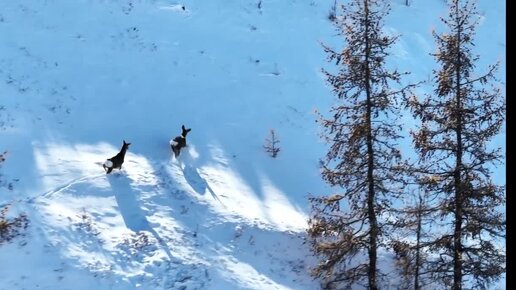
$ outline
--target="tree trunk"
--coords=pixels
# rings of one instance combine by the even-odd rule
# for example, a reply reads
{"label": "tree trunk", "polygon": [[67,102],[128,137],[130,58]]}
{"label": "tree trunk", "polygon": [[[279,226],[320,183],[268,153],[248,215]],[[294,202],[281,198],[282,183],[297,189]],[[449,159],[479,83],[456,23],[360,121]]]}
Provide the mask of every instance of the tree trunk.
{"label": "tree trunk", "polygon": [[[461,89],[460,82],[461,78],[460,73],[461,65],[460,52],[461,30],[460,23],[458,20],[459,25],[457,33],[456,63],[456,88],[455,92],[456,96],[456,102],[455,106],[456,110],[455,114],[456,122],[456,139],[457,143],[456,156],[456,162],[454,175],[455,203],[455,214],[454,237],[453,249],[454,251],[454,269],[453,290],[462,290],[462,221],[463,215],[462,211],[463,207],[462,202],[463,198],[462,197],[463,193],[461,176],[463,148],[462,147],[462,114],[461,110],[462,106],[461,101]],[[455,15],[460,15],[458,5],[456,5]]]}
{"label": "tree trunk", "polygon": [[416,290],[420,290],[419,281],[420,259],[420,242],[421,238],[422,224],[423,198],[419,192],[419,201],[417,215],[417,221],[416,242],[416,253],[415,264],[414,289]]}
{"label": "tree trunk", "polygon": [[366,111],[367,133],[367,145],[368,167],[367,175],[368,191],[367,199],[368,217],[370,224],[370,234],[368,256],[369,254],[369,270],[368,274],[369,290],[378,290],[376,279],[377,248],[378,228],[374,204],[375,206],[375,198],[374,177],[373,173],[374,167],[374,157],[372,131],[372,124],[371,115],[372,103],[371,96],[369,59],[370,55],[369,22],[369,15],[368,0],[364,0],[365,18],[365,76],[365,83],[367,108]]}

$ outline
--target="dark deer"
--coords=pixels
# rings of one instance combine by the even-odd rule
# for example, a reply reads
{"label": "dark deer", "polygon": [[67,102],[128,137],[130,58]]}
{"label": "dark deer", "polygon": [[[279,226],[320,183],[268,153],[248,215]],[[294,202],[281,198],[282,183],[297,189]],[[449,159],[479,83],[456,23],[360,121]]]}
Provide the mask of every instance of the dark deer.
{"label": "dark deer", "polygon": [[170,140],[170,142],[171,148],[174,153],[175,157],[178,157],[182,148],[186,147],[186,137],[189,131],[190,133],[191,129],[186,129],[184,125],[182,125],[182,132],[181,136],[178,136],[173,139]]}
{"label": "dark deer", "polygon": [[109,174],[115,168],[122,169],[122,164],[124,163],[124,159],[127,149],[128,151],[129,145],[132,143],[126,143],[124,139],[123,141],[123,145],[119,153],[113,157],[108,159],[104,162],[103,167],[106,171],[106,174]]}

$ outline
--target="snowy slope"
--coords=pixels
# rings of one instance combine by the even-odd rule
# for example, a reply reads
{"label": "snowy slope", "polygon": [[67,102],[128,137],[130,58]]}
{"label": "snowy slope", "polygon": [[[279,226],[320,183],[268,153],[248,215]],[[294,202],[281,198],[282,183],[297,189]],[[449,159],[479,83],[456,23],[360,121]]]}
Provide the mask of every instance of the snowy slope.
{"label": "snowy slope", "polygon": [[[325,146],[318,138],[315,109],[325,113],[333,98],[319,69],[327,65],[320,42],[339,45],[340,41],[327,17],[331,3],[304,0],[260,1],[242,0],[177,2],[152,0],[19,0],[3,1],[0,16],[0,121],[2,126],[0,148],[9,150],[8,158],[2,168],[3,178],[13,183],[13,190],[1,188],[0,204],[11,203],[13,212],[27,212],[31,223],[27,235],[0,247],[0,270],[0,289],[316,289],[318,284],[309,277],[308,270],[313,261],[304,242],[307,211],[307,195],[332,191],[319,179],[318,160],[325,153]],[[414,79],[426,78],[434,63],[428,54],[435,48],[429,31],[445,8],[443,1],[416,1],[409,8],[394,0],[387,30],[404,35],[395,51],[393,65],[413,71]],[[493,40],[479,43],[479,53],[486,53],[486,64],[505,57],[505,24],[501,25],[498,19],[505,19],[505,2],[481,1],[485,19],[478,33],[478,38]],[[100,163],[118,152],[124,139],[131,143],[122,171],[105,175]],[[168,140],[179,134],[182,123],[192,129],[187,138],[188,146],[177,160],[171,156]],[[275,129],[281,142],[278,158],[272,159],[261,148],[271,129]],[[505,174],[496,176],[505,183]],[[505,143],[504,134],[496,142]]]}

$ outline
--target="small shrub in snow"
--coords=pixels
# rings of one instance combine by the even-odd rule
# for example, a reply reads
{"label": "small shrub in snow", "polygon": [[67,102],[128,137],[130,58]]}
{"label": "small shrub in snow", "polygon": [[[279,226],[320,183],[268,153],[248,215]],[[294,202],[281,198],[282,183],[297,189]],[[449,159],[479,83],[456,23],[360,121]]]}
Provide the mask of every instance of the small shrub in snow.
{"label": "small shrub in snow", "polygon": [[[23,231],[27,228],[28,224],[28,219],[25,214],[21,214],[16,217],[8,217],[7,214],[9,210],[9,205],[6,205],[0,208],[0,245],[10,241],[14,238],[18,236],[23,234]],[[5,160],[6,155],[8,151],[4,151],[4,152],[0,154],[0,166]],[[2,179],[2,175],[0,173],[0,187],[5,185]],[[9,183],[8,186],[9,190],[12,190],[12,183]]]}
{"label": "small shrub in snow", "polygon": [[148,233],[144,231],[140,231],[140,232],[132,234],[125,238],[124,239],[121,245],[127,249],[132,255],[142,252],[152,252],[158,249],[156,245],[157,240]]}
{"label": "small shrub in snow", "polygon": [[[14,189],[14,184],[20,180],[18,179],[14,179],[7,181],[5,179],[2,173],[0,171],[0,188],[6,187],[9,191],[13,191]],[[0,169],[2,165],[2,164],[6,159],[6,157],[8,153],[8,151],[4,151],[3,153],[0,153]],[[0,125],[1,127],[1,123]]]}
{"label": "small shrub in snow", "polygon": [[255,239],[253,235],[252,234],[249,238],[248,243],[251,245],[255,245]]}
{"label": "small shrub in snow", "polygon": [[9,204],[0,209],[0,245],[8,242],[18,236],[23,235],[23,231],[27,228],[29,223],[28,218],[25,214],[21,214],[16,217],[12,218],[7,217],[7,213],[9,209]]}
{"label": "small shrub in snow", "polygon": [[330,9],[329,13],[328,14],[328,19],[332,22],[336,20],[336,11],[337,5],[336,0],[334,2],[334,3]]}
{"label": "small shrub in snow", "polygon": [[266,151],[266,152],[270,153],[271,157],[276,158],[277,155],[280,150],[280,149],[278,146],[279,142],[280,143],[274,130],[272,128],[270,131],[270,138],[266,138],[264,147]]}
{"label": "small shrub in snow", "polygon": [[83,211],[79,216],[78,214],[80,221],[74,225],[78,226],[76,227],[79,229],[90,235],[97,236],[101,233],[100,232],[95,226],[91,216],[84,210]]}

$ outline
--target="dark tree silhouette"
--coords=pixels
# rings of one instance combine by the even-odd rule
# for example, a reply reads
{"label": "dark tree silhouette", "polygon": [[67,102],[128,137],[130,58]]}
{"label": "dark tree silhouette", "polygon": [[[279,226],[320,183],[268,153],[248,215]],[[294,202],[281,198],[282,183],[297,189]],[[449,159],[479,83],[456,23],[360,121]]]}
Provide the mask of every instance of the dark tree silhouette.
{"label": "dark tree silhouette", "polygon": [[418,189],[407,195],[402,201],[403,207],[400,209],[394,209],[395,217],[394,227],[398,235],[392,238],[390,243],[396,258],[395,264],[400,271],[401,277],[399,289],[410,289],[419,290],[433,282],[428,275],[427,262],[429,257],[427,253],[428,247],[427,241],[431,239],[431,228],[436,225],[435,219],[437,218],[437,205],[436,200],[439,196]]}
{"label": "dark tree silhouette", "polygon": [[280,142],[273,128],[270,131],[270,138],[266,138],[265,141],[264,149],[272,156],[270,157],[276,158],[278,153],[279,153],[280,149],[278,145]]}
{"label": "dark tree silhouette", "polygon": [[484,289],[489,283],[497,280],[505,271],[505,251],[497,245],[497,241],[504,243],[506,226],[505,215],[500,209],[505,203],[504,187],[493,184],[491,171],[488,166],[499,163],[502,157],[499,149],[489,149],[488,142],[499,133],[505,119],[505,102],[496,83],[495,73],[499,64],[489,66],[484,74],[476,75],[474,70],[479,57],[472,54],[473,38],[479,17],[475,4],[469,1],[451,0],[449,4],[449,15],[441,19],[449,31],[440,34],[434,33],[438,48],[434,55],[439,67],[434,73],[435,87],[434,93],[421,99],[411,98],[410,104],[415,117],[421,120],[421,125],[413,134],[413,141],[420,157],[421,173],[428,175],[422,185],[440,196],[439,213],[442,221],[441,234],[428,246],[436,257],[430,263],[433,275],[445,284],[452,285],[452,289],[459,290],[465,286]]}
{"label": "dark tree silhouette", "polygon": [[399,108],[396,103],[396,99],[404,94],[408,88],[391,89],[392,85],[400,87],[399,83],[402,75],[396,71],[388,71],[385,64],[388,49],[398,38],[382,34],[383,19],[389,11],[389,6],[385,1],[375,0],[355,0],[343,7],[343,15],[334,21],[340,34],[345,38],[345,48],[337,51],[324,45],[330,62],[334,62],[339,68],[338,73],[324,72],[331,87],[338,100],[331,110],[332,116],[328,118],[321,117],[319,121],[324,129],[324,137],[330,145],[326,158],[321,162],[323,179],[340,192],[326,196],[310,198],[312,208],[308,232],[312,250],[320,258],[320,262],[313,270],[313,276],[322,278],[325,288],[336,288],[351,287],[355,284],[362,285],[372,290],[379,289],[379,270],[377,264],[377,249],[386,246],[385,238],[389,231],[385,228],[387,224],[383,217],[390,207],[391,200],[399,195],[405,182],[402,158],[396,142],[400,137],[400,127],[397,123]]}

